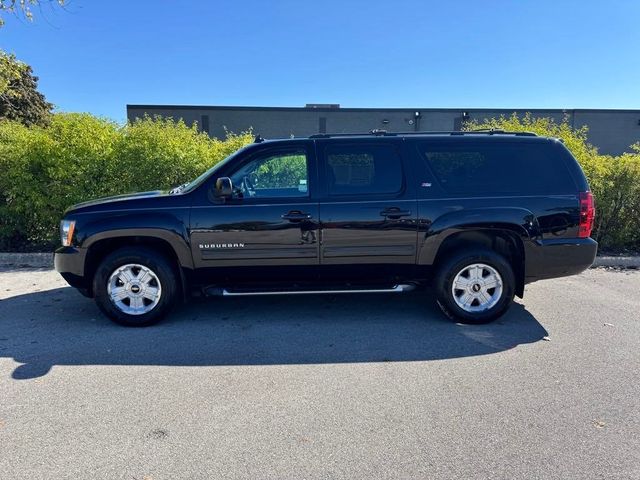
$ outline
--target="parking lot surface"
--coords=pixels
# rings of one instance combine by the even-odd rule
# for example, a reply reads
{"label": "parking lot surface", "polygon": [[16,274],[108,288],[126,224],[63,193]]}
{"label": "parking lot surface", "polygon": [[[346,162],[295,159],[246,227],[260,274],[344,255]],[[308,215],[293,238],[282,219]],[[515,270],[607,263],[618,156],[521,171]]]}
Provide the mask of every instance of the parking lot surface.
{"label": "parking lot surface", "polygon": [[432,297],[424,294],[266,297],[201,300],[179,308],[162,324],[142,330],[116,326],[102,316],[92,302],[70,288],[52,270],[0,270],[0,479],[203,479],[207,478],[270,479],[639,479],[640,470],[640,272],[591,270],[577,276],[528,285],[525,297],[495,324],[466,326],[449,322],[439,312]]}

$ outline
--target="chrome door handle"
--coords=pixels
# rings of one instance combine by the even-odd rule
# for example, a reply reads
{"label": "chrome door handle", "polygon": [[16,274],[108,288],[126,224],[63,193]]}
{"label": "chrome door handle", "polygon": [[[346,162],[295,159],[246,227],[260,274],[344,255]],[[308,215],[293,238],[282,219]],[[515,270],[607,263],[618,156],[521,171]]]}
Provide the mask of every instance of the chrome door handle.
{"label": "chrome door handle", "polygon": [[312,218],[312,215],[304,212],[296,211],[291,211],[287,213],[282,215],[281,214],[281,218],[285,220],[289,220],[291,222],[299,222],[304,220],[308,220]]}
{"label": "chrome door handle", "polygon": [[398,219],[404,217],[411,216],[411,211],[406,210],[402,210],[396,207],[391,207],[393,208],[388,208],[381,211],[380,215],[390,219]]}

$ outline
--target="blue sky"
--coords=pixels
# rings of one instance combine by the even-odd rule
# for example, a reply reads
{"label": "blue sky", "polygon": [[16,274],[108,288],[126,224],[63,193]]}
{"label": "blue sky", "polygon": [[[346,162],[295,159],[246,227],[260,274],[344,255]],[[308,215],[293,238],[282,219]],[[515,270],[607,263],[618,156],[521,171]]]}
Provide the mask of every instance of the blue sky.
{"label": "blue sky", "polygon": [[127,103],[300,106],[306,103],[338,103],[346,107],[640,108],[640,1],[565,1],[561,0],[501,1],[321,1],[142,1],[69,0],[66,9],[43,7],[32,24],[9,17],[0,32],[0,46],[33,66],[46,97],[62,111],[87,111],[122,121]]}

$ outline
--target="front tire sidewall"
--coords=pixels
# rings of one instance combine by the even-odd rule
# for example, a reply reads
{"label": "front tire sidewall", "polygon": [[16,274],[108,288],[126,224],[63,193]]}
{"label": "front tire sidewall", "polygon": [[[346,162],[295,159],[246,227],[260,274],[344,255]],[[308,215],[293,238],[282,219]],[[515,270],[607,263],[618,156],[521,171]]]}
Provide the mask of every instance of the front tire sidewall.
{"label": "front tire sidewall", "polygon": [[[101,263],[94,277],[94,284],[95,300],[99,308],[113,321],[122,325],[137,327],[148,326],[156,323],[169,312],[175,302],[176,294],[175,275],[171,266],[162,254],[151,250],[136,248],[125,248],[112,253]],[[127,264],[139,264],[149,268],[155,273],[162,287],[162,293],[158,304],[149,312],[139,315],[133,315],[127,314],[118,309],[111,300],[108,291],[108,284],[111,274],[118,268]]]}
{"label": "front tire sidewall", "polygon": [[[490,322],[504,314],[511,304],[514,296],[515,279],[512,268],[505,258],[493,251],[477,251],[472,253],[462,253],[454,256],[439,269],[436,281],[437,298],[438,304],[444,313],[450,318],[461,323],[480,324]],[[495,268],[502,278],[503,288],[502,295],[498,302],[491,308],[480,312],[469,312],[461,308],[454,300],[452,290],[453,281],[456,275],[467,266],[480,262]]]}

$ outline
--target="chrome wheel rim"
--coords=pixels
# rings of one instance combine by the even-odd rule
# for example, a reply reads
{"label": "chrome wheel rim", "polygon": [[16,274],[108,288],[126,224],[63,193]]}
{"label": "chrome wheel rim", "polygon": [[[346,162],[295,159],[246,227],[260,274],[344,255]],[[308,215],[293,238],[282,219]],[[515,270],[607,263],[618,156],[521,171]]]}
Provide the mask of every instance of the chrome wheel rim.
{"label": "chrome wheel rim", "polygon": [[473,313],[487,310],[495,306],[499,301],[503,292],[503,283],[500,275],[496,269],[488,265],[480,263],[476,263],[464,267],[454,278],[452,285],[452,293],[454,300],[458,306],[467,312]]}
{"label": "chrome wheel rim", "polygon": [[143,315],[153,310],[159,302],[162,294],[161,284],[157,275],[148,267],[138,264],[128,264],[120,266],[111,274],[108,280],[108,294],[111,301],[117,309],[126,314],[131,315]]}

